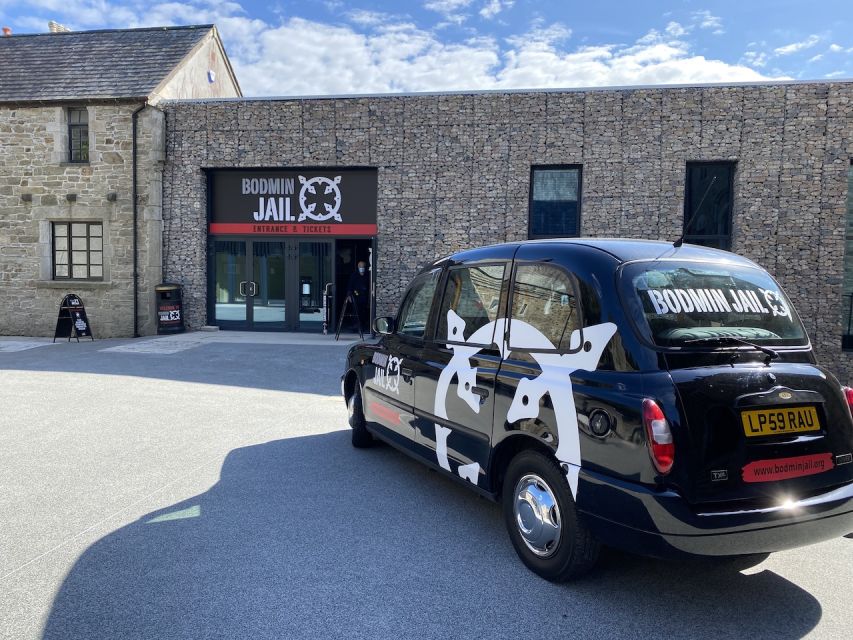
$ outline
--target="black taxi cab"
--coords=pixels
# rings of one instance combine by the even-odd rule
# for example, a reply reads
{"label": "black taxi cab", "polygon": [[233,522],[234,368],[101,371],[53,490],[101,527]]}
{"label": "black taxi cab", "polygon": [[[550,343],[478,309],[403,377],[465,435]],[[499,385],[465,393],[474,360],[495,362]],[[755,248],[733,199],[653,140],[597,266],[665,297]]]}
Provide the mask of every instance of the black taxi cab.
{"label": "black taxi cab", "polygon": [[520,558],[533,571],[551,581],[569,580],[593,567],[601,544],[662,558],[682,555],[723,556],[772,552],[842,536],[853,531],[853,392],[817,363],[803,324],[782,289],[766,271],[744,257],[703,247],[637,240],[567,239],[503,244],[464,251],[425,266],[409,285],[396,316],[376,319],[377,342],[356,344],[348,353],[342,385],[355,447],[369,446],[377,437],[502,504],[508,533]]}

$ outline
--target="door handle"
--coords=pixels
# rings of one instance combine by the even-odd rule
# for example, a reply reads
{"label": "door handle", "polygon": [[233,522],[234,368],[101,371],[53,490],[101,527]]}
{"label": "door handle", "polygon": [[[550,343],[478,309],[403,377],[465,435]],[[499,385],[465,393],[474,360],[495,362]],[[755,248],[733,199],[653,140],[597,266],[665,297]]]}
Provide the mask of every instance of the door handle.
{"label": "door handle", "polygon": [[251,292],[248,294],[251,296],[256,296],[257,292],[257,283],[253,281],[252,281],[248,283],[251,284]]}
{"label": "door handle", "polygon": [[477,386],[475,386],[470,389],[474,394],[484,399],[488,397],[489,393],[489,390],[485,388]]}
{"label": "door handle", "polygon": [[413,370],[408,368],[403,367],[399,370],[404,380],[408,381],[412,378],[413,374]]}
{"label": "door handle", "polygon": [[244,297],[248,294],[246,294],[246,289],[247,281],[241,281],[239,284],[239,294]]}

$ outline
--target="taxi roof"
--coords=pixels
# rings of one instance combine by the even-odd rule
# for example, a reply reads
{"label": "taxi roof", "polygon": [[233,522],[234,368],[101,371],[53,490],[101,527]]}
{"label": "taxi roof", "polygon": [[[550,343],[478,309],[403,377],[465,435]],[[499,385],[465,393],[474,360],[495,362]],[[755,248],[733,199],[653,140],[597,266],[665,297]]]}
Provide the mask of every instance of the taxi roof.
{"label": "taxi roof", "polygon": [[550,243],[587,246],[606,252],[623,262],[639,260],[670,259],[697,260],[732,263],[755,266],[752,261],[739,255],[723,250],[685,243],[680,247],[674,247],[672,241],[649,240],[622,238],[560,238],[554,239],[532,240],[517,244],[531,244]]}
{"label": "taxi roof", "polygon": [[528,245],[552,245],[556,248],[585,247],[596,249],[608,254],[621,263],[642,260],[687,260],[734,264],[755,267],[755,263],[748,259],[728,251],[684,243],[681,247],[674,247],[672,241],[647,240],[624,238],[581,238],[560,238],[531,240],[493,245],[460,251],[446,258],[437,260],[435,264],[449,258],[461,262],[478,258],[485,249],[513,248]]}

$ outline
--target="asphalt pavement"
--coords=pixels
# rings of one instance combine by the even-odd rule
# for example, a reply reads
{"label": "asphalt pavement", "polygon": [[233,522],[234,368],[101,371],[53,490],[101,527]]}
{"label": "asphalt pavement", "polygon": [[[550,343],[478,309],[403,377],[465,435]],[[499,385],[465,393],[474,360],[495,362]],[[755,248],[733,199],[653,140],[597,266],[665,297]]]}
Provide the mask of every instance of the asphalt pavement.
{"label": "asphalt pavement", "polygon": [[666,562],[607,551],[593,574],[568,585],[553,585],[528,572],[516,557],[504,530],[499,508],[384,445],[363,451],[351,448],[339,383],[345,345],[320,336],[312,340],[226,334],[49,344],[42,339],[0,339],[0,638],[604,638],[847,638],[853,625],[853,540],[843,538],[763,558],[718,562]]}

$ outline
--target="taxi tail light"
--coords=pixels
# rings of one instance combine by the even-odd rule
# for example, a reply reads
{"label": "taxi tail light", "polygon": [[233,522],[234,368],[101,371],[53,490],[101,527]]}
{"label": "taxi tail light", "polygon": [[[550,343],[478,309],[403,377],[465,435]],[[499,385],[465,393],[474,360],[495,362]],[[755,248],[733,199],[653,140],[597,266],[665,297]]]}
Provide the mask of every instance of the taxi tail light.
{"label": "taxi tail light", "polygon": [[853,388],[845,386],[842,388],[849,410],[853,416]]}
{"label": "taxi tail light", "polygon": [[668,475],[674,463],[675,451],[673,436],[669,425],[660,407],[653,399],[643,399],[643,421],[647,437],[647,442],[653,464],[659,473]]}

